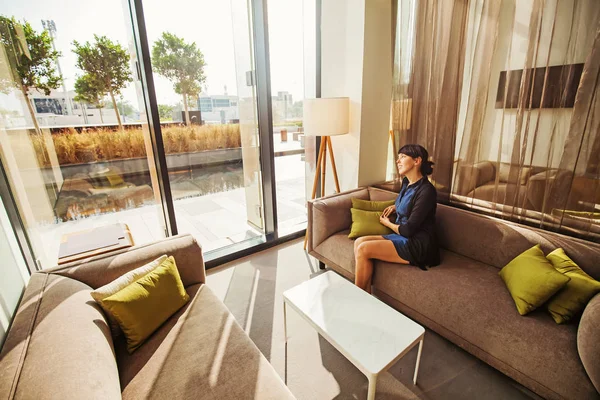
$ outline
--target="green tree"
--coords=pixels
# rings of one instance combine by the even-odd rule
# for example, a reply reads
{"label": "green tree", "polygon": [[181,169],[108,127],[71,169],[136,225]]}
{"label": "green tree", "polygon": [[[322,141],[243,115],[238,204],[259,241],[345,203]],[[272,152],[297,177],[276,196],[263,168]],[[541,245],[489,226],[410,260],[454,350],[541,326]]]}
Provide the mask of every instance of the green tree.
{"label": "green tree", "polygon": [[174,106],[162,104],[158,104],[158,107],[159,117],[161,121],[166,120],[172,120],[173,110],[174,112]]}
{"label": "green tree", "polygon": [[196,97],[200,94],[202,85],[205,81],[204,69],[205,65],[204,56],[202,52],[197,48],[195,42],[188,44],[181,38],[168,32],[163,32],[161,39],[157,40],[154,44],[152,52],[152,62],[154,71],[170,80],[174,85],[175,92],[183,96],[186,126],[190,124],[188,102],[189,97]]}
{"label": "green tree", "polygon": [[56,71],[55,66],[60,53],[53,50],[51,38],[48,32],[44,30],[40,33],[36,32],[26,20],[22,24],[16,21],[14,17],[0,16],[0,42],[4,47],[9,65],[2,69],[10,71],[8,75],[3,74],[0,80],[0,91],[8,93],[15,88],[21,91],[25,99],[37,133],[41,132],[33,107],[29,98],[29,92],[34,89],[49,95],[52,90],[58,88],[62,82],[62,78]]}
{"label": "green tree", "polygon": [[[129,116],[134,115],[137,111],[134,107],[130,102],[125,100],[126,101],[117,101],[117,106],[123,115]],[[107,108],[112,109],[113,105],[108,103]]]}
{"label": "green tree", "polygon": [[91,75],[85,74],[82,76],[78,77],[74,85],[76,94],[74,98],[75,101],[80,102],[86,104],[91,104],[100,110],[100,115],[101,121],[103,124],[102,110],[105,106],[103,85],[100,84],[93,79]]}
{"label": "green tree", "polygon": [[89,78],[92,83],[91,87],[93,91],[99,91],[110,96],[120,130],[123,128],[116,103],[115,96],[120,94],[121,90],[126,87],[128,83],[132,81],[132,78],[128,63],[130,58],[128,52],[118,43],[113,42],[105,36],[100,36],[94,35],[95,43],[90,43],[80,44],[76,41],[73,42],[74,47],[73,52],[78,56],[77,65]]}

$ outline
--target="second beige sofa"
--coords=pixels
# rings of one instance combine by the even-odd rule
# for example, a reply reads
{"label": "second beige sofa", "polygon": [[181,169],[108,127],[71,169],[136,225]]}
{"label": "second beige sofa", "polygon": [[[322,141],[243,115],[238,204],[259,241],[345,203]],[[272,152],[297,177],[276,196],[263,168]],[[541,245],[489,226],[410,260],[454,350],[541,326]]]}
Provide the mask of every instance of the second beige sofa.
{"label": "second beige sofa", "polygon": [[[119,255],[37,273],[32,275],[0,355],[0,398],[5,399],[264,399],[274,400],[294,398],[277,373],[242,329],[225,306],[206,285],[202,250],[193,237],[184,234],[151,244],[132,248]],[[133,354],[128,354],[123,336],[112,339],[106,318],[101,309],[91,298],[90,291],[162,255],[174,255],[183,283],[192,300],[165,323]]]}

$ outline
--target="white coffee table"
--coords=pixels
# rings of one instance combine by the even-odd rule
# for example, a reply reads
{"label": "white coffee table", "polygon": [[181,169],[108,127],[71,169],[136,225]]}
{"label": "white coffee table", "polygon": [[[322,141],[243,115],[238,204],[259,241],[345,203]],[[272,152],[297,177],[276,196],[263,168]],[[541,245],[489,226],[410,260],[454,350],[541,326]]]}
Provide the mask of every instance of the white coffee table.
{"label": "white coffee table", "polygon": [[329,271],[320,275],[284,292],[284,329],[286,348],[288,339],[287,328],[286,305],[288,305],[302,316],[326,339],[364,374],[369,379],[368,400],[374,399],[378,375],[390,367],[412,349],[415,345],[419,344],[418,352],[413,382],[416,384],[425,330],[424,328],[381,301],[365,292],[334,272]]}

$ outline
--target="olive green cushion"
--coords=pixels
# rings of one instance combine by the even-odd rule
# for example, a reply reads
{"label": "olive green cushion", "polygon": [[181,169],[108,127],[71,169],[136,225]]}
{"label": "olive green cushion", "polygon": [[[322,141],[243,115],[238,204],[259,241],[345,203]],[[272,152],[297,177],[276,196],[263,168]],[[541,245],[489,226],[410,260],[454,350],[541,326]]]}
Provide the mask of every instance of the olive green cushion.
{"label": "olive green cushion", "polygon": [[173,314],[189,301],[189,296],[186,292],[177,269],[174,258],[170,256],[157,267],[146,275],[114,294],[101,300],[103,308],[109,312],[119,324],[126,337],[128,351],[132,353],[161,325]]}
{"label": "olive green cushion", "polygon": [[351,231],[347,238],[354,239],[362,236],[373,235],[384,235],[393,233],[393,231],[379,222],[379,219],[382,213],[381,211],[368,211],[351,208],[352,220]]}
{"label": "olive green cushion", "polygon": [[570,280],[563,289],[551,298],[547,305],[548,310],[557,324],[562,324],[568,322],[581,312],[587,304],[596,294],[600,292],[600,283],[587,274],[574,262],[568,257],[562,248],[558,248],[546,256],[550,261],[556,270],[570,278]]}
{"label": "olive green cushion", "polygon": [[525,315],[539,307],[569,282],[570,278],[557,271],[544,255],[539,244],[522,253],[507,264],[499,273],[507,287],[514,301],[520,315]]}
{"label": "olive green cushion", "polygon": [[386,208],[395,204],[395,200],[383,201],[374,201],[364,200],[353,198],[352,201],[352,208],[360,210],[369,211],[382,211]]}

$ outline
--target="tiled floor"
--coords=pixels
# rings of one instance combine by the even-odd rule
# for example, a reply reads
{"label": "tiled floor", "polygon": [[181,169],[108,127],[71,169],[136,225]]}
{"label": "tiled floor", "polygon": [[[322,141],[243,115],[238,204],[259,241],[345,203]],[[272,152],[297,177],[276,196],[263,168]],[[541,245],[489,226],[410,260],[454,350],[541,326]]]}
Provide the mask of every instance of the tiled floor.
{"label": "tiled floor", "polygon": [[[195,179],[180,173],[172,182],[176,218],[179,233],[189,233],[195,236],[202,245],[205,252],[233,244],[261,235],[260,231],[248,224],[246,214],[246,199],[245,190],[237,180],[242,180],[241,167],[231,171],[225,170]],[[164,229],[161,225],[160,207],[153,205],[142,207],[70,221],[42,226],[37,228],[42,239],[45,255],[44,266],[49,267],[55,265],[61,238],[63,234],[118,222],[127,223],[137,245],[164,238]],[[278,217],[281,234],[291,233],[304,228],[306,223],[304,164],[300,154],[275,158],[276,186],[278,206]],[[212,193],[200,196],[201,189]]]}
{"label": "tiled floor", "polygon": [[[288,308],[287,317],[288,346],[286,355],[284,339],[282,292],[321,273],[315,260],[303,250],[303,239],[298,239],[208,271],[207,283],[210,288],[226,305],[239,323],[286,383],[298,400],[365,399],[367,394],[368,379],[330,344],[324,339],[300,316]],[[475,400],[484,399],[512,399],[516,400],[539,399],[535,394],[435,333],[427,329],[425,338],[417,386],[413,385],[412,380],[416,358],[416,347],[378,379],[376,399],[381,400],[422,399],[426,400],[447,399]]]}

